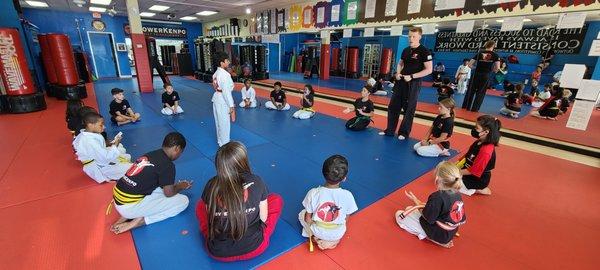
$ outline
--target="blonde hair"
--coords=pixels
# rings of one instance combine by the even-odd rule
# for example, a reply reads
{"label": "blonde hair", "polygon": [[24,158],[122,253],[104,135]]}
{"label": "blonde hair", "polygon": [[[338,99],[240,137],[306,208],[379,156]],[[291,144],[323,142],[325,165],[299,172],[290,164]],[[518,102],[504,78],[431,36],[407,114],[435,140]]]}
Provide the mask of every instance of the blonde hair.
{"label": "blonde hair", "polygon": [[463,184],[462,180],[462,176],[459,169],[454,163],[448,161],[444,161],[439,163],[436,167],[436,181],[439,190],[451,190],[456,191],[460,189]]}

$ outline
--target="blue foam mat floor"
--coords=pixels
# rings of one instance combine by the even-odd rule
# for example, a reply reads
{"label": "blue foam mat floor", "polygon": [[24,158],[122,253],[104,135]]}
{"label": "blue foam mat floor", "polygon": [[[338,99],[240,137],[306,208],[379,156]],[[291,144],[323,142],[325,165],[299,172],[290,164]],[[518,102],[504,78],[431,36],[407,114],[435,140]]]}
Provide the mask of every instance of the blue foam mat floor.
{"label": "blue foam mat floor", "polygon": [[[331,77],[327,80],[322,80],[316,77],[316,76],[310,79],[304,79],[302,73],[277,72],[278,73],[270,73],[270,79],[303,83],[309,83],[315,86],[319,86],[336,89],[351,91],[359,93],[365,83],[365,80],[354,79],[350,79],[339,77]],[[500,116],[502,115],[498,112],[503,106],[505,99],[506,98],[487,94],[480,109],[481,114],[482,113]],[[435,87],[422,87],[419,97],[419,102],[434,104],[437,104],[437,92]],[[459,108],[464,100],[464,94],[456,94],[452,96]],[[519,116],[521,118],[528,114],[532,107],[528,105],[524,105]],[[391,87],[386,87],[385,89],[388,93],[387,97],[391,97]]]}
{"label": "blue foam mat floor", "polygon": [[[117,86],[126,90],[126,97],[134,109],[142,114],[142,121],[120,127],[108,124],[107,131],[111,136],[122,130],[124,134],[123,142],[129,153],[136,157],[159,147],[165,134],[172,131],[181,132],[187,138],[188,146],[182,156],[175,162],[177,166],[177,179],[194,179],[194,187],[184,193],[190,197],[190,207],[174,218],[133,230],[133,235],[140,262],[144,269],[164,269],[164,262],[168,260],[172,269],[250,269],[261,265],[305,241],[301,236],[297,215],[302,208],[301,202],[308,190],[322,184],[321,166],[324,159],[333,154],[341,154],[349,158],[350,168],[348,179],[342,186],[352,192],[361,210],[434,168],[442,158],[421,158],[411,150],[415,140],[399,141],[393,138],[377,136],[377,130],[372,129],[362,132],[345,131],[344,120],[318,113],[314,118],[304,121],[291,118],[295,108],[287,112],[268,111],[264,108],[245,110],[238,109],[237,121],[232,126],[232,140],[242,141],[248,148],[253,172],[263,179],[271,192],[279,193],[284,198],[284,208],[270,245],[264,254],[249,261],[229,263],[221,263],[210,258],[206,253],[195,215],[195,206],[207,181],[215,174],[213,160],[217,147],[211,99],[213,90],[209,85],[199,81],[178,77],[171,77],[174,86],[182,98],[181,104],[186,113],[176,116],[161,116],[160,90],[150,93],[139,94],[134,80],[101,80],[95,84],[100,112],[108,119],[108,105],[111,100],[110,89]],[[234,99],[239,102],[240,92],[234,92]],[[154,85],[161,85],[158,80]]]}

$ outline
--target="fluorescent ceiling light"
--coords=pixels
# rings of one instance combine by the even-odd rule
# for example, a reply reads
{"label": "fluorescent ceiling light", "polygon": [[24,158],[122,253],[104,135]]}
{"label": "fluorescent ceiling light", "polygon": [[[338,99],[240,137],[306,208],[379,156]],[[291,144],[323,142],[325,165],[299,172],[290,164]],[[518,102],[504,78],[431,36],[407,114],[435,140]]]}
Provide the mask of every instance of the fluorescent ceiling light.
{"label": "fluorescent ceiling light", "polygon": [[148,12],[141,12],[139,15],[142,17],[152,17],[156,15],[156,13]]}
{"label": "fluorescent ceiling light", "polygon": [[[526,22],[530,22],[533,20],[526,18],[522,21]],[[502,19],[498,19],[500,20],[496,20],[496,22],[501,23],[505,21]]]}
{"label": "fluorescent ceiling light", "polygon": [[29,6],[36,7],[49,7],[49,5],[47,3],[38,1],[26,1],[26,2]]}
{"label": "fluorescent ceiling light", "polygon": [[89,7],[89,11],[96,12],[105,12],[106,10],[106,8],[96,7]]}
{"label": "fluorescent ceiling light", "polygon": [[160,5],[154,5],[150,7],[149,10],[158,11],[164,11],[170,8],[171,7]]}
{"label": "fluorescent ceiling light", "polygon": [[186,16],[184,17],[179,18],[182,20],[188,21],[195,20],[198,18],[191,16]]}
{"label": "fluorescent ceiling light", "polygon": [[391,28],[377,28],[378,31],[391,31]]}
{"label": "fluorescent ceiling light", "polygon": [[250,14],[251,13],[251,9],[249,8],[250,7],[246,8],[245,12],[247,13],[245,14]]}
{"label": "fluorescent ceiling light", "polygon": [[203,11],[196,13],[197,15],[204,16],[208,16],[213,15],[219,13],[216,11]]}
{"label": "fluorescent ceiling light", "polygon": [[110,5],[110,4],[112,0],[90,0],[90,3],[93,4],[103,5],[107,6]]}

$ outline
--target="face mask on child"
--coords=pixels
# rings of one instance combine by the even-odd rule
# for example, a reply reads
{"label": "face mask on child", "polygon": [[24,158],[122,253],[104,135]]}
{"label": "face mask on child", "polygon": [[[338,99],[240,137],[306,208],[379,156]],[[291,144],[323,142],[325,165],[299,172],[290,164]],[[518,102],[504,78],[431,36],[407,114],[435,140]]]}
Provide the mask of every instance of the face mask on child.
{"label": "face mask on child", "polygon": [[478,139],[480,138],[480,132],[477,131],[476,128],[472,128],[474,129],[471,129],[471,136]]}

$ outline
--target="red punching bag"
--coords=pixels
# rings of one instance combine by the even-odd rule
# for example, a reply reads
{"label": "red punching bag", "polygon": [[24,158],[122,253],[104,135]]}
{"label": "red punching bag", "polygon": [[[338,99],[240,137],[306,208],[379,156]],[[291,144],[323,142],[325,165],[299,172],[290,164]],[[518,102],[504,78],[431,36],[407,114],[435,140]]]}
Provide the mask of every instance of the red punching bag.
{"label": "red punching bag", "polygon": [[347,49],[347,57],[346,61],[347,65],[346,69],[348,73],[357,73],[358,71],[358,64],[359,52],[358,48],[354,47]]}
{"label": "red punching bag", "polygon": [[338,71],[339,69],[339,62],[340,58],[339,54],[340,50],[339,48],[332,48],[331,53],[331,57],[332,61],[331,62],[331,70],[334,71]]}
{"label": "red punching bag", "polygon": [[38,34],[38,39],[41,49],[41,56],[43,64],[47,79],[50,84],[56,84],[58,81],[57,77],[52,60],[52,56],[49,44],[47,38],[46,34],[40,34],[39,36]]}
{"label": "red punching bag", "polygon": [[48,34],[47,37],[52,56],[52,60],[57,76],[58,85],[63,86],[70,86],[78,84],[79,80],[72,49],[68,36],[64,34]]}
{"label": "red punching bag", "polygon": [[382,52],[381,61],[380,71],[380,75],[389,75],[391,71],[392,52],[392,48],[384,48]]}
{"label": "red punching bag", "polygon": [[30,73],[28,67],[23,46],[20,40],[20,36],[18,30],[14,28],[0,28],[0,75],[8,96],[13,96],[28,95],[36,93],[36,90]]}

